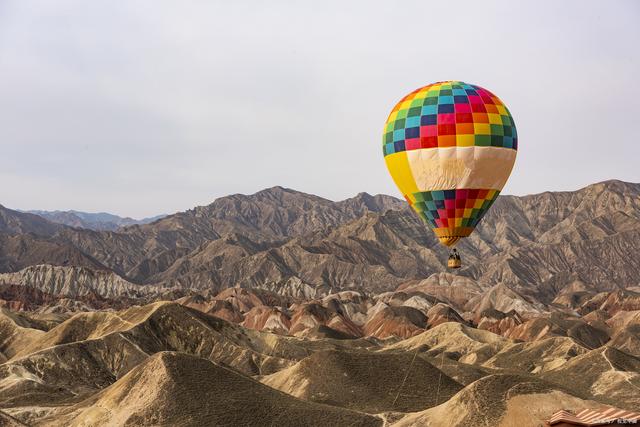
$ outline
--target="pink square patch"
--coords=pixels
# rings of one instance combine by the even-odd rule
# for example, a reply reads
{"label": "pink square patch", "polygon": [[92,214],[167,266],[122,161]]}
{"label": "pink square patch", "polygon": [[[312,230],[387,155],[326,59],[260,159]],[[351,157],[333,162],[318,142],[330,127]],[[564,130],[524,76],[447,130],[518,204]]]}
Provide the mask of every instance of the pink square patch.
{"label": "pink square patch", "polygon": [[421,148],[420,139],[421,138],[413,138],[409,139],[405,139],[405,150],[413,150]]}
{"label": "pink square patch", "polygon": [[473,112],[471,110],[470,104],[466,103],[461,103],[459,104],[455,104],[454,107],[456,113],[469,113]]}

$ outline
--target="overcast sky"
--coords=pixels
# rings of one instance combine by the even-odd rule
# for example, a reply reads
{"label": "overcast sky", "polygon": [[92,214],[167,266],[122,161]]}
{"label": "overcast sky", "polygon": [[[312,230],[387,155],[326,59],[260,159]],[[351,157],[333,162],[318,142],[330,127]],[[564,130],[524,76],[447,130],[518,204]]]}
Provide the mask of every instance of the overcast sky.
{"label": "overcast sky", "polygon": [[276,184],[338,200],[363,192],[399,195],[385,168],[381,151],[381,131],[389,111],[405,93],[432,82],[455,79],[482,86],[497,94],[510,108],[519,132],[519,150],[516,166],[503,193],[522,195],[550,190],[570,190],[611,178],[640,182],[640,2],[636,1],[399,1],[60,1],[0,0],[0,204],[17,209],[74,209],[140,217],[183,210],[231,193],[251,193]]}

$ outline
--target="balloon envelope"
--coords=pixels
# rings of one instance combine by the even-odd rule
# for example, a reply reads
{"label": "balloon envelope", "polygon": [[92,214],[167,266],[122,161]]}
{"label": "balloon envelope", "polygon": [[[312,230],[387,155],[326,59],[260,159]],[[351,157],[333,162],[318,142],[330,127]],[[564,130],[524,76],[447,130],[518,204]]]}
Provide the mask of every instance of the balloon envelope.
{"label": "balloon envelope", "polygon": [[507,108],[500,99],[486,89],[458,81],[446,81],[432,84],[413,91],[402,99],[391,112],[385,125],[383,137],[383,153],[387,167],[398,188],[416,212],[434,231],[441,243],[452,247],[462,238],[469,236],[495,200],[507,181],[515,161],[517,149],[517,133],[513,119]]}

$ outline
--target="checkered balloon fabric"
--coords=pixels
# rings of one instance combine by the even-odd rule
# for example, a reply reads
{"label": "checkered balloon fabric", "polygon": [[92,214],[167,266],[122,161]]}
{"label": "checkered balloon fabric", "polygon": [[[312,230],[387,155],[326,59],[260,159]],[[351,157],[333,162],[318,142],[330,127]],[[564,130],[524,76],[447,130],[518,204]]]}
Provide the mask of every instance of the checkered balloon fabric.
{"label": "checkered balloon fabric", "polygon": [[461,238],[469,235],[496,198],[506,181],[514,164],[518,145],[517,133],[513,119],[508,109],[497,96],[483,88],[458,81],[449,81],[432,84],[416,90],[404,97],[391,111],[384,128],[382,146],[386,164],[398,188],[417,213],[432,227],[442,243],[451,246]]}
{"label": "checkered balloon fabric", "polygon": [[383,141],[383,152],[385,156],[396,152],[426,148],[465,146],[490,146],[517,149],[517,134],[513,119],[505,105],[492,93],[481,87],[460,82],[445,82],[432,84],[419,89],[406,96],[395,106],[386,123]]}

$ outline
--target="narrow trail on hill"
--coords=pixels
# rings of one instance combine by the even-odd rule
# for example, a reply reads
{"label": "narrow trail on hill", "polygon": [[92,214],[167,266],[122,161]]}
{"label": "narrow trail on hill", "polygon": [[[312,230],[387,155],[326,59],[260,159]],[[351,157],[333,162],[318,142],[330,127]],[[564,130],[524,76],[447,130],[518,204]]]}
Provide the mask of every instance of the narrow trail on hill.
{"label": "narrow trail on hill", "polygon": [[444,365],[444,351],[442,351],[441,356],[441,361],[439,377],[438,382],[436,398],[435,406],[437,406],[439,401],[439,396],[441,385],[442,374],[442,370]]}
{"label": "narrow trail on hill", "polygon": [[[444,355],[445,351],[443,350],[441,354],[441,363],[439,371],[439,375],[437,391],[435,405],[433,406],[437,406],[439,401],[439,396],[441,385],[442,374],[442,370],[444,365]],[[449,311],[446,311],[446,320],[445,324],[449,322]]]}
{"label": "narrow trail on hill", "polygon": [[640,387],[639,387],[632,383],[629,379],[629,375],[633,375],[632,374],[628,372],[624,372],[624,373],[615,368],[613,364],[610,359],[606,356],[606,349],[604,349],[601,353],[604,358],[608,363],[611,367],[613,372],[616,373],[620,374],[628,384],[637,389],[640,390]]}
{"label": "narrow trail on hill", "polygon": [[409,367],[405,375],[392,404],[392,408],[395,407],[396,402],[399,397],[402,390],[415,361],[416,358],[419,350],[419,346],[418,345],[415,352]]}
{"label": "narrow trail on hill", "polygon": [[[406,373],[395,397],[391,407],[394,408],[397,401],[408,377],[414,364],[416,358],[420,348],[420,346],[417,346],[413,356],[412,360],[408,369]],[[439,370],[437,391],[436,398],[434,406],[438,406],[441,384],[444,362],[444,349],[441,353],[441,364]],[[445,324],[449,322],[449,313],[447,310],[446,315],[446,320]]]}

